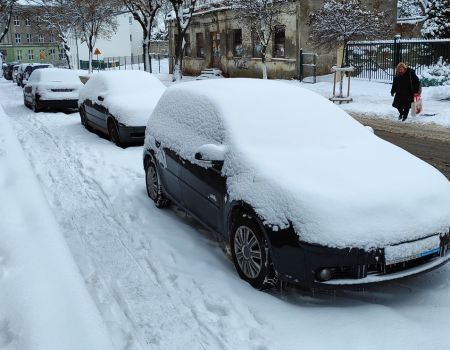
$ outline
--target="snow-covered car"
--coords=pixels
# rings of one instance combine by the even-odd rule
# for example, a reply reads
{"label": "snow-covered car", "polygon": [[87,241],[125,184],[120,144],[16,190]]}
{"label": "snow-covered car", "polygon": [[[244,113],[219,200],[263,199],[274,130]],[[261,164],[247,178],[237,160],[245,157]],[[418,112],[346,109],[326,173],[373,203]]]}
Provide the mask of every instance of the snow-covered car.
{"label": "snow-covered car", "polygon": [[166,88],[155,76],[143,71],[110,71],[93,74],[80,92],[79,107],[81,122],[87,129],[95,129],[108,135],[116,145],[121,146],[128,144],[143,144],[147,122],[156,104]]}
{"label": "snow-covered car", "polygon": [[51,68],[45,69],[38,69],[33,72],[23,90],[25,106],[32,108],[36,113],[46,108],[78,108],[78,104],[79,92],[83,85],[80,80],[77,72],[69,69]]}
{"label": "snow-covered car", "polygon": [[241,79],[225,79],[184,83],[170,87],[161,98],[148,122],[143,157],[148,195],[159,208],[174,202],[229,244],[234,264],[239,276],[257,288],[265,288],[281,280],[306,286],[365,284],[397,279],[427,271],[448,262],[450,258],[450,183],[439,171],[407,152],[381,139],[328,100],[308,90],[282,82]]}
{"label": "snow-covered car", "polygon": [[55,67],[51,64],[43,63],[31,63],[27,65],[22,75],[22,79],[21,86],[24,87],[27,83],[29,78],[34,71],[38,69],[54,68]]}
{"label": "snow-covered car", "polygon": [[17,72],[16,81],[17,85],[23,87],[22,82],[24,75],[26,67],[30,64],[28,63],[23,63],[21,64],[20,64]]}

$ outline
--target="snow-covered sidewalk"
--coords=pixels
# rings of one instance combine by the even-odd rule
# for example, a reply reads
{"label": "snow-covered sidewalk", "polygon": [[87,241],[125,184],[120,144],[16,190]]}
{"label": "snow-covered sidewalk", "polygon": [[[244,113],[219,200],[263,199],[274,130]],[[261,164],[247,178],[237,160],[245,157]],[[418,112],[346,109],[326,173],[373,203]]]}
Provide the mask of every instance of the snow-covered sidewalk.
{"label": "snow-covered sidewalk", "polygon": [[5,350],[32,349],[52,350],[113,349],[106,327],[95,305],[89,295],[84,282],[74,261],[41,189],[24,154],[6,115],[0,105],[0,300],[0,348]]}
{"label": "snow-covered sidewalk", "polygon": [[[392,120],[401,123],[398,119],[398,112],[392,105],[393,98],[390,94],[391,85],[386,83],[356,79],[352,79],[351,84],[350,95],[353,99],[352,103],[338,105],[346,111],[352,114],[374,118],[380,118]],[[440,126],[446,127],[450,127],[450,85],[438,87],[424,87],[422,92],[423,112],[416,117],[409,116],[406,123],[423,124],[433,123]],[[301,83],[302,86],[318,93],[327,98],[331,97],[333,88],[332,75],[318,77],[318,83],[314,84]],[[301,84],[297,81],[290,81],[294,84]]]}

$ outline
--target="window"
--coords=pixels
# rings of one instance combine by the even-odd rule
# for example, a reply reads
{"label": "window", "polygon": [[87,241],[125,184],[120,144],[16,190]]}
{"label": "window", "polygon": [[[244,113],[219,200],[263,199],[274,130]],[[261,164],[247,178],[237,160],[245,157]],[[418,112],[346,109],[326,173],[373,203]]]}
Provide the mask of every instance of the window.
{"label": "window", "polygon": [[63,48],[59,48],[59,60],[63,60],[65,59],[65,55],[64,50]]}
{"label": "window", "polygon": [[196,51],[197,57],[204,57],[204,40],[203,33],[196,33]]}
{"label": "window", "polygon": [[21,34],[16,33],[15,36],[15,42],[18,44],[22,43],[21,42]]}
{"label": "window", "polygon": [[26,18],[25,21],[25,25],[27,26],[31,26],[31,22],[29,18]]}
{"label": "window", "polygon": [[233,56],[236,57],[241,57],[242,55],[242,30],[240,29],[235,29],[233,32]]}
{"label": "window", "polygon": [[19,16],[14,16],[14,24],[15,26],[19,26],[20,24],[19,20]]}
{"label": "window", "polygon": [[191,49],[190,34],[185,34],[184,41],[185,39],[184,54],[186,56],[191,57],[192,54]]}
{"label": "window", "polygon": [[51,43],[55,42],[54,36],[52,33],[50,36],[50,41]]}
{"label": "window", "polygon": [[51,59],[51,60],[55,60],[56,58],[56,52],[54,48],[53,49],[49,49],[49,55]]}
{"label": "window", "polygon": [[131,25],[133,22],[133,17],[131,16],[129,16],[129,24]]}
{"label": "window", "polygon": [[262,44],[258,34],[255,32],[253,32],[252,35],[253,53],[253,57],[261,58],[262,46]]}
{"label": "window", "polygon": [[38,42],[40,43],[44,43],[44,38],[43,34],[39,34],[38,38]]}
{"label": "window", "polygon": [[34,50],[30,49],[29,51],[28,49],[28,59],[30,60],[34,60]]}
{"label": "window", "polygon": [[285,56],[285,26],[276,26],[274,34],[274,38],[273,55],[274,58],[284,58]]}
{"label": "window", "polygon": [[17,61],[22,61],[22,50],[17,50]]}
{"label": "window", "polygon": [[32,41],[32,34],[27,34],[27,40],[26,38],[27,42],[27,43],[31,43]]}

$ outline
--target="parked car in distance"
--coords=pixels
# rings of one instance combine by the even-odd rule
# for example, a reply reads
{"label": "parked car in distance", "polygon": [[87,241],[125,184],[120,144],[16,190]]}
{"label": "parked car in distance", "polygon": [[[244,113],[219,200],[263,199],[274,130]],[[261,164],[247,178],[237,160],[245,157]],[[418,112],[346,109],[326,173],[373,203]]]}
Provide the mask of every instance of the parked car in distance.
{"label": "parked car in distance", "polygon": [[168,88],[158,103],[148,122],[143,156],[147,193],[157,207],[165,207],[171,200],[229,245],[234,265],[240,277],[258,289],[272,286],[280,280],[304,286],[346,286],[389,281],[424,272],[450,261],[450,183],[438,170],[407,152],[381,139],[328,100],[309,90],[283,82],[251,79],[219,79],[182,83]]}
{"label": "parked car in distance", "polygon": [[30,76],[35,70],[40,69],[48,68],[52,68],[55,67],[51,64],[31,63],[29,64],[28,64],[23,73],[21,86],[24,87],[27,83]]}
{"label": "parked car in distance", "polygon": [[79,107],[81,122],[87,129],[95,129],[109,136],[114,143],[119,146],[130,144],[142,144],[145,136],[145,127],[154,107],[166,88],[158,79],[151,74],[143,71],[108,71],[94,74],[86,83],[80,92]]}
{"label": "parked car in distance", "polygon": [[13,66],[12,77],[12,81],[15,83],[17,83],[17,80],[16,80],[19,67],[20,67],[20,64],[18,64]]}
{"label": "parked car in distance", "polygon": [[46,108],[78,108],[79,91],[83,85],[80,80],[76,71],[67,69],[51,68],[45,69],[38,69],[33,72],[23,90],[25,106],[32,108],[36,113]]}
{"label": "parked car in distance", "polygon": [[20,64],[17,72],[16,81],[17,85],[22,87],[22,82],[24,73],[26,68],[29,64],[30,63],[23,63],[21,64]]}
{"label": "parked car in distance", "polygon": [[7,80],[12,80],[13,69],[15,65],[16,65],[20,62],[9,62],[5,68],[4,66],[4,78]]}

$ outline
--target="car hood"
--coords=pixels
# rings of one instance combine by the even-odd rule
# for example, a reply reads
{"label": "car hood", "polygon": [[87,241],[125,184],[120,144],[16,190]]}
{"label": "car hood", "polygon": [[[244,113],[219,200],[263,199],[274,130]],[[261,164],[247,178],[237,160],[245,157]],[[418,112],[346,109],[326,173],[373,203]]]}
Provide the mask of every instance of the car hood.
{"label": "car hood", "polygon": [[292,224],[303,241],[337,248],[354,247],[367,249],[376,248],[420,238],[437,233],[448,232],[450,224],[450,183],[442,174],[430,165],[401,149],[373,135],[362,140],[343,141],[340,147],[328,147],[309,149],[286,149],[282,157],[277,149],[257,155],[248,149],[245,159],[251,165],[242,173],[228,178],[228,186],[235,199],[243,199],[250,203],[261,216],[266,220],[266,224],[283,227]]}

